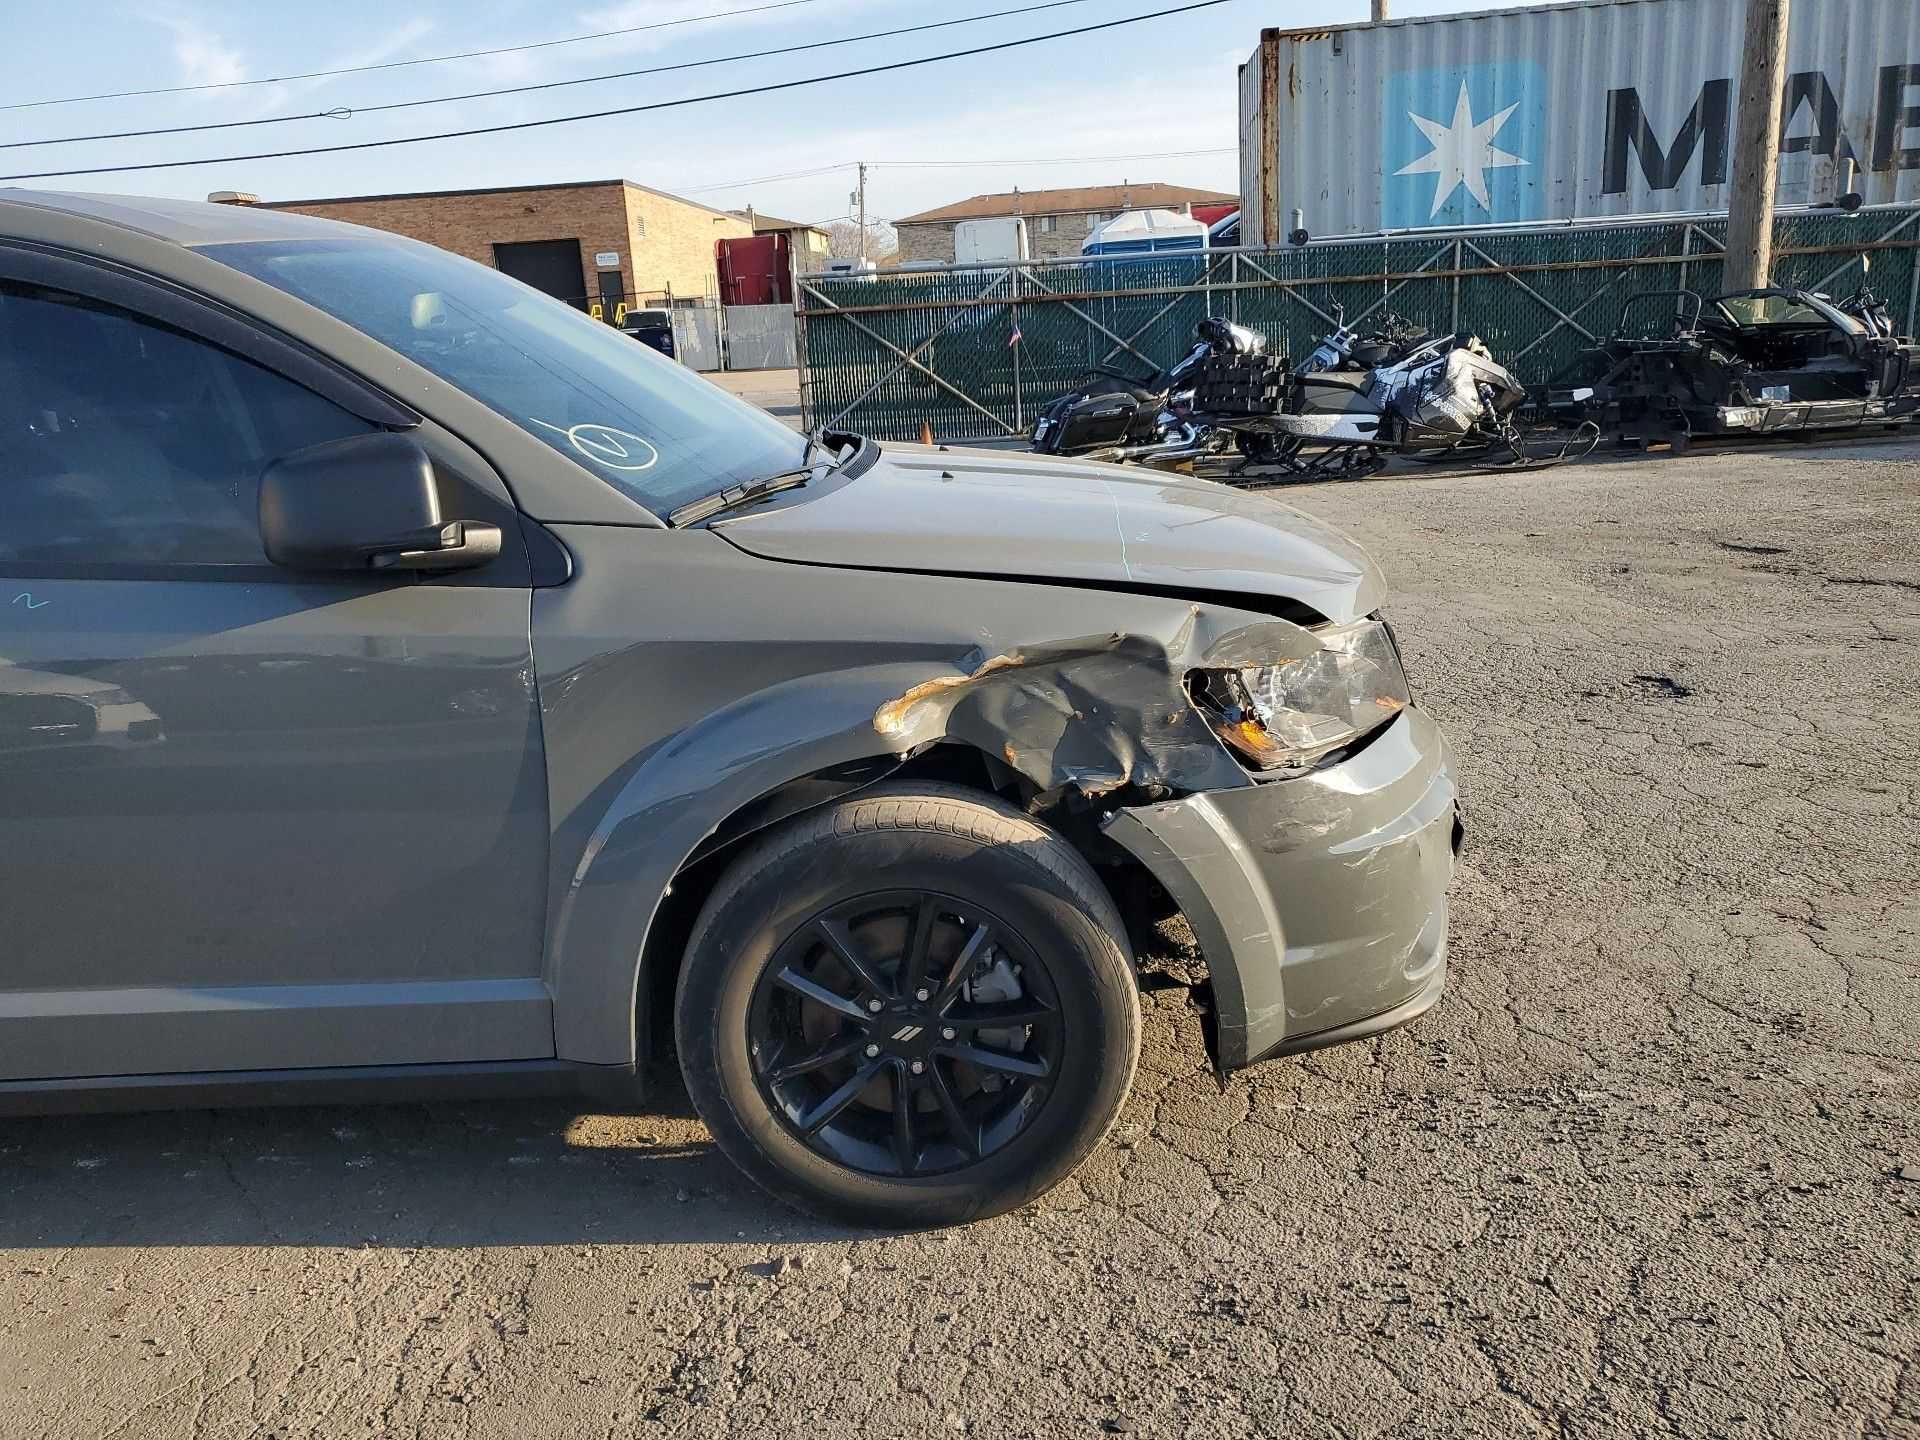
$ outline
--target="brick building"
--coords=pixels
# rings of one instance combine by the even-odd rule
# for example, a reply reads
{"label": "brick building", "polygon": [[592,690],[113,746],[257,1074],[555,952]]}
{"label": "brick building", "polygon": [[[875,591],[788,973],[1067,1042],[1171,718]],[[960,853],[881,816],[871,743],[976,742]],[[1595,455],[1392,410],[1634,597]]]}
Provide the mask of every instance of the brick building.
{"label": "brick building", "polygon": [[670,290],[677,299],[710,295],[716,286],[715,241],[754,233],[745,219],[622,179],[561,184],[276,202],[263,206],[367,226],[414,238],[496,267],[556,296],[577,304],[657,297]]}
{"label": "brick building", "polygon": [[894,223],[899,239],[899,261],[954,261],[954,224],[965,220],[1020,217],[1027,221],[1030,253],[1037,257],[1076,256],[1088,234],[1099,224],[1127,210],[1157,208],[1179,210],[1188,205],[1235,203],[1238,198],[1227,193],[1155,182],[986,194],[903,218]]}

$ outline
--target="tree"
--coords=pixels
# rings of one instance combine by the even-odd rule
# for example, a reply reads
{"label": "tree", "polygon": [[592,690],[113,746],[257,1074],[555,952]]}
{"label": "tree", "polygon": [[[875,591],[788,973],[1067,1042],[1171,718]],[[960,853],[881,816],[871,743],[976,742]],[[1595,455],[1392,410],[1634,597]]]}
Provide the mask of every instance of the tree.
{"label": "tree", "polygon": [[[829,222],[824,228],[829,237],[829,253],[834,259],[858,258],[862,253],[860,227],[856,221],[843,219]],[[890,257],[898,248],[897,236],[892,226],[883,222],[869,221],[864,252],[867,257],[878,262]]]}

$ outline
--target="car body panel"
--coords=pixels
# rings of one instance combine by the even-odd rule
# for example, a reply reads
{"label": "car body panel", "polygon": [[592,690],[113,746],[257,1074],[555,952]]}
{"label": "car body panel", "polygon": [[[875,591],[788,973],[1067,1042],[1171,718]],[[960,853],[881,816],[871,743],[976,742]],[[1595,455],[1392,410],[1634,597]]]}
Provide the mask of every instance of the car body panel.
{"label": "car body panel", "polygon": [[1410,708],[1351,757],[1303,774],[1237,790],[1204,793],[1118,812],[1106,832],[1149,868],[1181,905],[1206,955],[1215,988],[1218,1060],[1224,1070],[1304,1047],[1316,1036],[1353,1027],[1437,995],[1445,973],[1447,918],[1445,894],[1454,862],[1456,796],[1449,751],[1430,717]]}
{"label": "car body panel", "polygon": [[511,1058],[552,1054],[547,1001],[526,987],[538,979],[547,812],[524,589],[301,579],[288,574],[248,581],[47,579],[16,582],[34,603],[9,607],[4,650],[18,668],[111,684],[153,716],[159,737],[143,745],[71,742],[0,750],[0,906],[10,929],[0,973],[0,1078],[208,1069],[208,1055],[232,1056],[237,1067]]}
{"label": "car body panel", "polygon": [[643,532],[556,526],[576,565],[576,583],[535,593],[533,622],[548,760],[552,830],[548,968],[560,1058],[594,1064],[620,1064],[634,1053],[637,962],[662,893],[705,838],[758,797],[795,779],[859,760],[907,756],[939,742],[966,744],[1046,788],[1066,786],[1101,795],[1129,783],[1220,789],[1254,784],[1196,718],[1180,687],[1184,665],[1210,653],[1222,662],[1305,653],[1317,643],[1305,628],[1253,612],[1140,595],[958,576],[925,576],[766,561],[743,553],[708,531]]}
{"label": "car body panel", "polygon": [[1016,453],[888,445],[879,463],[856,481],[808,503],[742,514],[718,527],[736,546],[770,558],[883,569],[1039,578],[1190,592],[1237,593],[1291,600],[1341,622],[1377,609],[1381,599],[1378,571],[1357,543],[1269,497],[1159,471]]}

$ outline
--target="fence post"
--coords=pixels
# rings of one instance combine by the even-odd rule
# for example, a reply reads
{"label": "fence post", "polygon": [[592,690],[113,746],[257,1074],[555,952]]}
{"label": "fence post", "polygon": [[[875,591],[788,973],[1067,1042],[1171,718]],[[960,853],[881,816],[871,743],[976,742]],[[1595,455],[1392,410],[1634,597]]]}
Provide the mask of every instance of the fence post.
{"label": "fence post", "polygon": [[[1016,429],[1021,433],[1025,432],[1020,355],[1022,341],[1013,345],[1012,363]],[[1014,326],[1017,332],[1019,325],[1018,306],[1021,292],[1020,283],[1022,272],[1022,266],[1016,261],[1010,268],[1010,292],[1013,298],[1012,314]]]}
{"label": "fence post", "polygon": [[1456,236],[1454,241],[1452,267],[1455,273],[1452,278],[1451,316],[1450,327],[1453,333],[1458,334],[1461,328],[1460,321],[1461,277],[1459,273],[1464,267],[1464,237]]}
{"label": "fence post", "polygon": [[805,302],[806,290],[795,278],[793,289],[798,394],[803,430],[810,434],[814,431],[812,385],[807,353],[807,310]]}

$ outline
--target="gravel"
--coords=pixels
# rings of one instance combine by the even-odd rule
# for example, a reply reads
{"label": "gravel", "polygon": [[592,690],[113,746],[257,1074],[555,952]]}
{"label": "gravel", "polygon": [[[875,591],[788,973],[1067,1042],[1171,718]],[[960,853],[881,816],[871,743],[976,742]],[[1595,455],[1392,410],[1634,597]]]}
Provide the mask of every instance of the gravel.
{"label": "gravel", "polygon": [[1177,924],[1152,962],[1141,1073],[1118,1136],[1072,1181],[1027,1211],[960,1231],[892,1238],[824,1227],[765,1202],[718,1159],[675,1091],[647,1116],[584,1115],[550,1103],[237,1112],[0,1122],[0,1436],[1099,1436],[1920,1436],[1920,796],[1920,449],[1896,444],[1634,459],[1518,476],[1417,476],[1292,490],[1283,497],[1352,530],[1386,565],[1415,687],[1455,740],[1469,813],[1445,1002],[1409,1030],[1214,1082]]}

